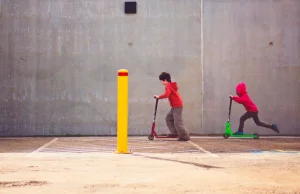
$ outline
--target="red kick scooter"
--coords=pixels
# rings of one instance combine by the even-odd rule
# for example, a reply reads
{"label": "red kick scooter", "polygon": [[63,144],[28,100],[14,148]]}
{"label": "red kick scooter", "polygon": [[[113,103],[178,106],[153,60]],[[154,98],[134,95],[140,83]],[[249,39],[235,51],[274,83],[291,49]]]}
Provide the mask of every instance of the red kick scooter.
{"label": "red kick scooter", "polygon": [[156,97],[156,102],[155,106],[154,117],[152,125],[151,133],[148,137],[149,140],[153,140],[155,138],[153,137],[158,138],[177,138],[178,136],[167,135],[165,136],[160,136],[156,133],[155,128],[155,123],[157,110],[158,104],[159,99],[157,98]]}

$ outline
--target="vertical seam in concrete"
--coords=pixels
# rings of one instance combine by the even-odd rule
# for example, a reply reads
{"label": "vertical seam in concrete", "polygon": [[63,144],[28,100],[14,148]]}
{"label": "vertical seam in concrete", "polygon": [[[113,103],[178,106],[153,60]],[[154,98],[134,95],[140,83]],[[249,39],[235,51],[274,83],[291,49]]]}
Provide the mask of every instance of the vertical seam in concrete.
{"label": "vertical seam in concrete", "polygon": [[201,28],[201,33],[200,37],[201,41],[201,69],[202,73],[201,71],[202,79],[201,77],[202,82],[201,84],[202,94],[201,92],[202,96],[201,117],[202,117],[201,120],[201,130],[203,131],[204,127],[203,129],[204,124],[203,126],[204,120],[204,71],[203,73],[204,69],[204,63],[203,65],[204,61],[203,59],[204,57],[204,51],[203,47],[204,49],[203,36],[203,0],[201,0],[200,16]]}

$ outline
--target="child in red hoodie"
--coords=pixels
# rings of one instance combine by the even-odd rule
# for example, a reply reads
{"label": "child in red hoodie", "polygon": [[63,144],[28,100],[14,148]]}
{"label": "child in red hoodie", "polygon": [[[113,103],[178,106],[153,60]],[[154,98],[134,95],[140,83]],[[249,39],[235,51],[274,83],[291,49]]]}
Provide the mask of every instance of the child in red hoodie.
{"label": "child in red hoodie", "polygon": [[236,86],[236,90],[237,96],[230,96],[233,100],[240,104],[242,104],[245,108],[247,112],[242,116],[240,118],[240,122],[238,131],[234,134],[243,134],[244,123],[245,121],[246,120],[252,117],[257,126],[268,128],[271,129],[276,132],[279,133],[279,132],[278,128],[276,124],[271,125],[260,121],[258,117],[258,110],[256,106],[252,101],[248,95],[247,91],[246,90],[246,86],[244,82],[240,83]]}
{"label": "child in red hoodie", "polygon": [[164,86],[165,84],[165,93],[161,95],[160,96],[156,95],[153,97],[160,99],[168,98],[171,108],[170,112],[167,115],[165,119],[166,119],[166,123],[171,133],[171,136],[178,136],[178,140],[181,141],[189,141],[190,139],[189,135],[183,124],[182,116],[183,106],[183,102],[181,97],[179,93],[178,92],[178,87],[176,82],[171,82],[171,78],[170,74],[166,72],[163,72],[159,75],[159,79]]}

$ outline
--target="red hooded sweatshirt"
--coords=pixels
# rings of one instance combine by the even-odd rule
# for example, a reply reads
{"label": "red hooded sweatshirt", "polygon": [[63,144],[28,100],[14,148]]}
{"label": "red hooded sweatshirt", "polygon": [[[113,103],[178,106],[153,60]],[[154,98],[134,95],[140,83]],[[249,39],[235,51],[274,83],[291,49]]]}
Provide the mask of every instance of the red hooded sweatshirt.
{"label": "red hooded sweatshirt", "polygon": [[256,106],[252,101],[248,95],[247,90],[246,92],[246,87],[245,83],[242,82],[236,86],[236,91],[238,96],[233,96],[233,98],[232,99],[238,103],[243,105],[245,107],[246,111],[251,112],[257,112],[258,110]]}
{"label": "red hooded sweatshirt", "polygon": [[170,102],[170,106],[173,108],[175,108],[183,106],[183,102],[181,97],[179,93],[178,92],[178,87],[176,82],[170,82],[166,84],[165,88],[165,92],[164,94],[159,96],[159,99],[168,98],[169,102]]}

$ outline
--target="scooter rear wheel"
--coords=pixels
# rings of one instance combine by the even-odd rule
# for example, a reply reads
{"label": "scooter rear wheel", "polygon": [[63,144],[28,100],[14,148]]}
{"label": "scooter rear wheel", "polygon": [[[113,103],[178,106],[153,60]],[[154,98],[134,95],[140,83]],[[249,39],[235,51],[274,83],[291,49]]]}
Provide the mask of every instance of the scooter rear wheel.
{"label": "scooter rear wheel", "polygon": [[259,137],[258,133],[254,133],[253,135],[254,139],[259,139]]}
{"label": "scooter rear wheel", "polygon": [[228,139],[229,138],[229,134],[225,133],[223,135],[224,139]]}
{"label": "scooter rear wheel", "polygon": [[154,134],[153,136],[152,134],[148,136],[149,141],[150,140],[153,140],[154,138]]}

